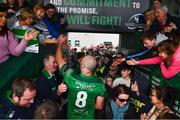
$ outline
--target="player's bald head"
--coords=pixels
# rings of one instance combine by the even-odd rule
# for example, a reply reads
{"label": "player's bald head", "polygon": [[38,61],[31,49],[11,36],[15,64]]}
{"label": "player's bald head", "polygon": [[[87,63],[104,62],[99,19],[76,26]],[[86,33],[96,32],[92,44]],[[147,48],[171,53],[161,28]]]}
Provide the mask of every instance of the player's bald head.
{"label": "player's bald head", "polygon": [[97,63],[95,58],[91,56],[87,55],[89,56],[85,56],[82,61],[81,63],[84,64],[87,69],[91,71],[94,71],[96,68]]}

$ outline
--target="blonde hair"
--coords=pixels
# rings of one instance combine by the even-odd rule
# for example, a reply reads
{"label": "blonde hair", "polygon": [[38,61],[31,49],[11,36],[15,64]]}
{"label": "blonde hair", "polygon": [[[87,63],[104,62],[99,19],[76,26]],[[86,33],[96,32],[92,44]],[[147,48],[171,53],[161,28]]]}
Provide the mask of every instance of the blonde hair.
{"label": "blonde hair", "polygon": [[35,5],[33,10],[35,11],[33,12],[37,12],[39,10],[44,10],[45,12],[45,6],[42,4],[38,4],[36,5]]}
{"label": "blonde hair", "polygon": [[27,8],[22,8],[21,12],[20,13],[19,19],[22,20],[26,20],[27,18],[31,18],[35,17],[35,15],[33,11],[31,9]]}

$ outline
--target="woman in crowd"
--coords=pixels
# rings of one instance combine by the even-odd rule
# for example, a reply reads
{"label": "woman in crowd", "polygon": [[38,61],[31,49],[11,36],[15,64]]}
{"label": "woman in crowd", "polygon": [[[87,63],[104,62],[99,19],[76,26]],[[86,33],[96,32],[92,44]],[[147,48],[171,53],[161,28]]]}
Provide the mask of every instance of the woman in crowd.
{"label": "woman in crowd", "polygon": [[145,26],[144,31],[148,31],[154,20],[155,19],[154,12],[152,9],[147,9],[149,10],[146,10],[144,14],[145,18]]}
{"label": "woman in crowd", "polygon": [[21,29],[27,29],[25,30],[32,28],[32,25],[34,17],[35,16],[33,11],[29,8],[22,8],[18,17],[18,20],[12,24],[11,25],[9,28],[10,29],[16,28]]}
{"label": "woman in crowd", "polygon": [[[110,102],[110,109],[109,114],[106,110],[106,113],[108,117],[109,118],[110,118],[109,115],[112,115],[112,118],[115,119],[133,119],[137,118],[136,114],[134,114],[135,112],[134,108],[133,108],[128,100],[130,95],[130,89],[124,85],[119,85],[117,86],[113,89],[112,101],[111,99]],[[108,108],[107,110],[109,110]]]}
{"label": "woman in crowd", "polygon": [[170,92],[172,92],[171,89],[167,88],[159,87],[159,86],[152,89],[151,96],[151,101],[153,105],[152,109],[150,110],[148,114],[144,113],[145,114],[141,114],[141,120],[148,120],[165,119],[166,117],[166,115],[174,116],[172,117],[178,119],[178,118],[174,113],[167,105],[172,106],[173,100],[173,93]]}
{"label": "woman in crowd", "polygon": [[132,94],[131,93],[130,98],[129,100],[131,104],[132,102],[132,105],[135,109],[136,110],[135,112],[137,115],[139,119],[141,117],[139,116],[143,113],[147,113],[152,107],[151,101],[149,95],[148,96],[144,93],[148,90],[147,89],[145,90],[140,89],[143,87],[138,80],[134,80],[133,83],[132,88],[131,86]]}
{"label": "woman in crowd", "polygon": [[18,41],[13,33],[9,30],[8,29],[6,25],[7,21],[7,11],[8,7],[7,4],[3,3],[0,3],[0,42],[1,40],[0,47],[0,63],[4,62],[5,61],[9,58],[9,54],[10,55],[18,56],[22,54],[27,45],[28,41],[36,37],[38,33],[37,31],[33,30],[31,32],[29,31],[25,33],[24,38],[19,44]]}
{"label": "woman in crowd", "polygon": [[132,65],[147,65],[156,64],[160,64],[161,72],[163,76],[167,79],[169,79],[176,75],[179,71],[180,73],[180,52],[179,37],[178,37],[173,40],[166,40],[160,43],[159,44],[157,47],[159,54],[159,56],[152,58],[141,60],[137,61],[133,59],[131,60],[126,60],[127,64]]}

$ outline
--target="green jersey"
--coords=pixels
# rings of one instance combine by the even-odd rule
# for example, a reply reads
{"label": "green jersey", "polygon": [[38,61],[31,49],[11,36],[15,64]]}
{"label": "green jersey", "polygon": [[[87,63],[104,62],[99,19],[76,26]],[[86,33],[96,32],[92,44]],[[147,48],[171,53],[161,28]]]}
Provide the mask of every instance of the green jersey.
{"label": "green jersey", "polygon": [[67,68],[67,64],[61,68],[61,71],[63,75],[69,91],[68,98],[68,118],[79,119],[94,119],[95,117],[95,107],[96,97],[99,96],[105,96],[106,91],[105,88],[105,87],[101,79],[100,79],[95,75],[90,76],[86,76],[82,74],[76,74],[74,70],[70,68],[68,70]]}

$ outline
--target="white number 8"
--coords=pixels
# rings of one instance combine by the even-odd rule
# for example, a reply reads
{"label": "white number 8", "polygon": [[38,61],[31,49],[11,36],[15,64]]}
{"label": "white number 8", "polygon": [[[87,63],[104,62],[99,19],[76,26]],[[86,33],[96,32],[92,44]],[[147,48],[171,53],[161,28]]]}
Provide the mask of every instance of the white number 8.
{"label": "white number 8", "polygon": [[86,106],[87,93],[83,91],[79,91],[81,92],[78,92],[76,102],[75,100],[75,105],[80,108],[82,108]]}

